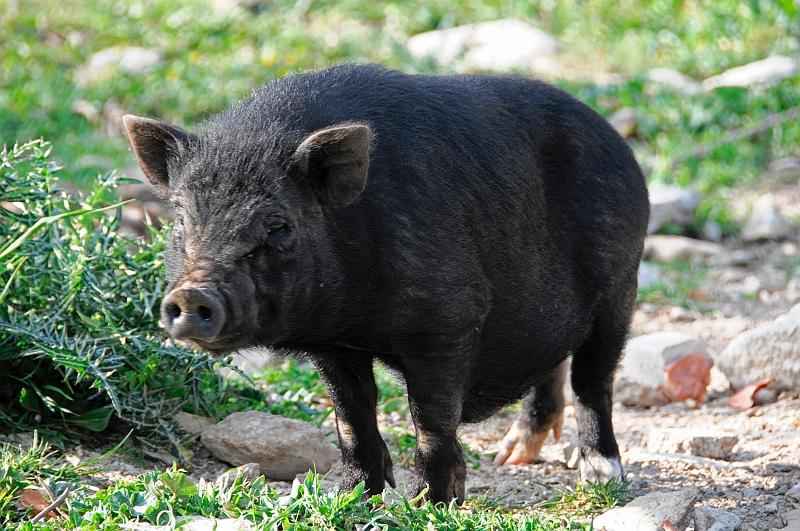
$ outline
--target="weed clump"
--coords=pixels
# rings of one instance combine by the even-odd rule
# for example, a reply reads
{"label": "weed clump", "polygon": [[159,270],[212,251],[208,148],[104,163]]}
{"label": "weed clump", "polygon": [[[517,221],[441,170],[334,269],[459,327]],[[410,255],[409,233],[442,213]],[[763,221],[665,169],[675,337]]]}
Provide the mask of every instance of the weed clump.
{"label": "weed clump", "polygon": [[218,362],[189,350],[164,344],[158,324],[158,304],[163,287],[161,255],[165,245],[165,234],[151,228],[148,241],[132,239],[118,233],[122,209],[113,203],[118,178],[112,173],[98,177],[91,191],[79,198],[58,190],[57,166],[49,160],[50,147],[44,141],[34,141],[0,152],[0,375],[0,431],[27,431],[35,428],[55,441],[77,430],[99,432],[116,422],[125,431],[132,428],[144,444],[169,442],[175,452],[180,448],[180,439],[171,421],[172,414],[183,409],[211,416],[228,398],[229,388],[215,369]]}

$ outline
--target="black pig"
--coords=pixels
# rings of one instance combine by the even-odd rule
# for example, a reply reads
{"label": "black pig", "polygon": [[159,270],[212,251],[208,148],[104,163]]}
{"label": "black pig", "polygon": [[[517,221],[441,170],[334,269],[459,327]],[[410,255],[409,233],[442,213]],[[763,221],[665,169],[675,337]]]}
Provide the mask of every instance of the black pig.
{"label": "black pig", "polygon": [[584,479],[617,477],[623,473],[612,427],[612,376],[627,335],[636,293],[636,276],[650,209],[643,177],[628,146],[600,116],[565,93],[543,83],[518,77],[408,75],[374,66],[346,65],[274,80],[231,109],[211,118],[194,134],[155,120],[128,115],[123,119],[137,159],[156,191],[174,205],[176,215],[166,259],[168,285],[161,316],[169,334],[217,354],[260,344],[306,354],[317,367],[332,396],[345,472],[342,488],[350,488],[363,480],[372,494],[393,483],[391,459],[376,425],[373,363],[378,359],[404,377],[417,436],[415,488],[428,487],[431,501],[464,500],[465,464],[455,433],[460,423],[482,421],[502,406],[527,394],[526,406],[505,441],[497,462],[533,460],[549,430],[560,433],[567,355],[572,354],[572,373]]}

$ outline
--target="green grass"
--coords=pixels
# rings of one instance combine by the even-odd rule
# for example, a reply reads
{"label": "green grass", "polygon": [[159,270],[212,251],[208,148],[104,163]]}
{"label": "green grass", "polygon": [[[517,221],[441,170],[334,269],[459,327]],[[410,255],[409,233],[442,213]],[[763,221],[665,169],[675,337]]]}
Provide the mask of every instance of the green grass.
{"label": "green grass", "polygon": [[[220,406],[218,410],[219,416],[244,409],[264,411],[274,414],[301,420],[320,426],[333,412],[333,408],[324,385],[316,371],[310,364],[299,362],[294,359],[288,359],[278,365],[269,365],[246,378],[234,378],[229,381],[229,385],[238,391],[227,404]],[[242,397],[247,403],[247,407],[242,406]]]}
{"label": "green grass", "polygon": [[0,443],[0,523],[5,530],[5,525],[22,515],[16,505],[16,500],[25,488],[35,486],[45,486],[53,493],[57,495],[66,487],[71,486],[82,479],[85,474],[77,467],[61,459],[57,459],[54,451],[38,435],[34,437],[33,445],[29,449],[23,450],[19,446],[6,443]]}
{"label": "green grass", "polygon": [[[280,492],[266,485],[263,476],[254,479],[235,474],[216,482],[194,481],[175,466],[163,471],[148,472],[133,479],[104,486],[95,463],[71,464],[38,439],[30,450],[7,444],[0,445],[0,524],[5,529],[74,529],[93,530],[120,529],[123,525],[138,522],[177,527],[188,517],[239,518],[249,521],[258,529],[291,529],[300,530],[369,528],[398,530],[423,529],[479,530],[486,529],[543,531],[560,530],[587,530],[594,515],[625,502],[628,496],[627,484],[580,485],[573,491],[556,492],[554,500],[532,509],[516,510],[505,509],[490,500],[478,498],[467,502],[463,507],[443,504],[435,505],[422,501],[384,493],[362,501],[363,484],[346,493],[325,485],[322,477],[309,472],[302,481],[295,480],[289,492]],[[68,489],[69,493],[56,518],[32,524],[31,519],[36,511],[15,505],[14,501],[23,489],[43,486],[45,503]],[[578,512],[570,515],[567,506],[579,508]]]}
{"label": "green grass", "polygon": [[[319,426],[333,413],[333,407],[325,387],[316,370],[308,363],[289,358],[280,363],[266,366],[250,375],[249,381],[243,378],[230,380],[229,385],[237,389],[237,393],[227,405],[221,405],[217,412],[222,415],[231,411],[238,411],[242,409],[241,400],[247,401],[249,408],[306,421]],[[403,417],[408,417],[408,403],[404,386],[380,364],[376,364],[374,372],[379,395],[378,412],[387,415],[394,413]]]}
{"label": "green grass", "polygon": [[577,483],[574,488],[557,489],[550,500],[539,504],[540,508],[545,509],[551,514],[563,516],[577,516],[598,514],[611,508],[623,505],[631,500],[630,486],[629,481],[613,479],[603,483]]}
{"label": "green grass", "polygon": [[703,310],[708,296],[702,289],[703,282],[710,269],[707,265],[685,261],[672,262],[653,264],[652,267],[658,268],[658,282],[647,287],[639,289],[637,301],[643,303],[672,304],[690,309]]}

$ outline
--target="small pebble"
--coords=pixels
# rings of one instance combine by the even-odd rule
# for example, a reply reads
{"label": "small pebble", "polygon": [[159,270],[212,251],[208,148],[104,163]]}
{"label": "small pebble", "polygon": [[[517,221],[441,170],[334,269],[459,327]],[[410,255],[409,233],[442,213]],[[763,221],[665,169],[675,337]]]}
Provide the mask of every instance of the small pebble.
{"label": "small pebble", "polygon": [[755,405],[763,405],[772,403],[777,400],[777,394],[774,390],[767,388],[762,388],[753,395],[753,400]]}
{"label": "small pebble", "polygon": [[[765,465],[768,471],[772,473],[786,473],[791,472],[800,468],[796,465],[792,463],[784,462],[770,462]],[[800,483],[793,488],[797,487],[800,492]]]}

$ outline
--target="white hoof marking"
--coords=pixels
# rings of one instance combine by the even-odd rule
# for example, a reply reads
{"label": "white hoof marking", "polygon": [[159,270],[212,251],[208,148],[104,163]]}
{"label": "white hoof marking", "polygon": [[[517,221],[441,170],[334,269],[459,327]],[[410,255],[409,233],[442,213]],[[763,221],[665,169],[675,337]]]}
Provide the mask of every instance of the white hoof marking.
{"label": "white hoof marking", "polygon": [[612,479],[624,479],[624,473],[623,468],[618,458],[609,458],[596,453],[592,453],[581,458],[579,465],[579,474],[582,481],[601,482],[607,482]]}

